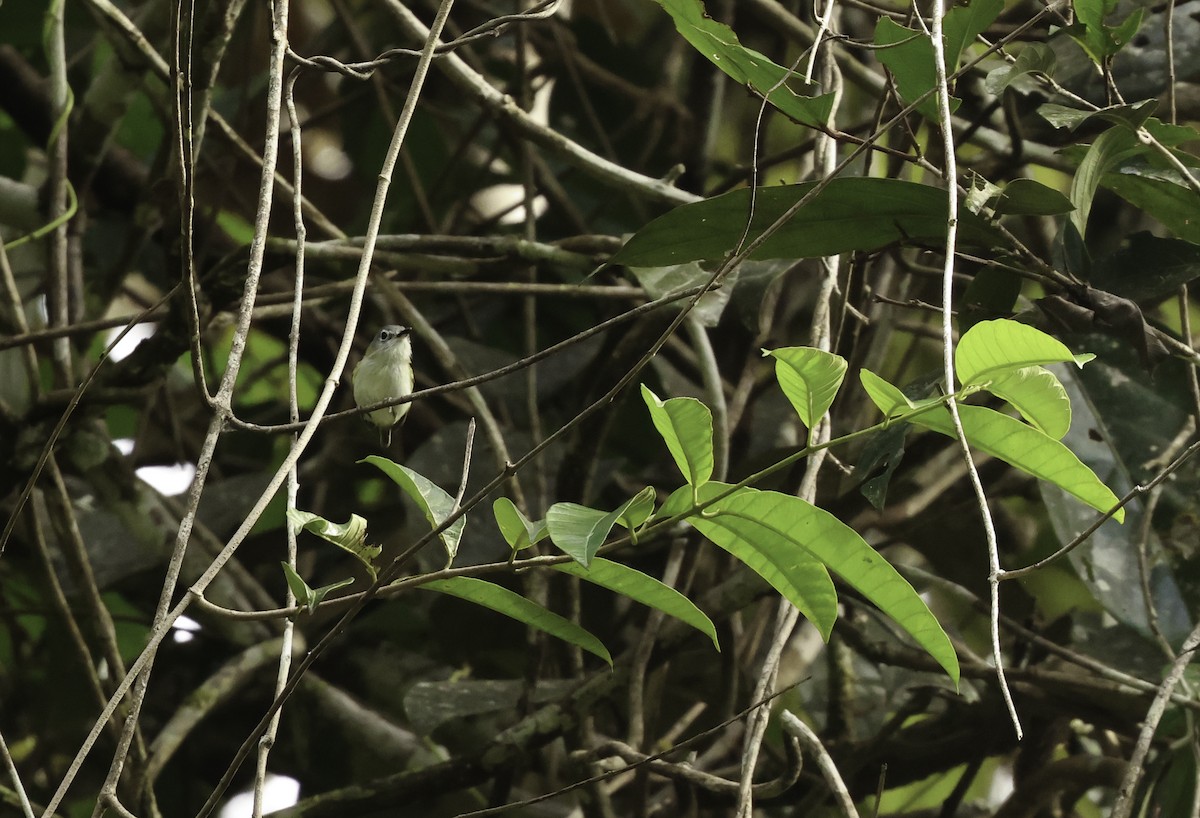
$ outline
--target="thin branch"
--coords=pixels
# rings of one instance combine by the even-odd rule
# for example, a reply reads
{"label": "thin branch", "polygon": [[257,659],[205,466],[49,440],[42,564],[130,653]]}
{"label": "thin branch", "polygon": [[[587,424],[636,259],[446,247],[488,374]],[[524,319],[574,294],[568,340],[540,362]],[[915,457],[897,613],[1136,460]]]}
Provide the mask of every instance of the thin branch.
{"label": "thin branch", "polygon": [[[934,55],[938,117],[943,142],[947,185],[947,230],[942,289],[942,330],[943,372],[947,393],[953,393],[955,386],[953,316],[952,312],[958,213],[958,199],[956,149],[951,119],[943,24],[944,15],[943,0],[934,0],[933,5],[931,41]],[[999,630],[999,586],[1001,571],[996,531],[984,489],[974,462],[958,410],[957,402],[951,394],[947,406],[976,498],[981,519],[984,526],[989,560],[989,583],[991,590],[991,613],[990,620],[993,659],[1000,689],[1018,739],[1022,736],[1022,727],[1004,674],[1003,659]]]}
{"label": "thin branch", "polygon": [[820,769],[843,812],[849,818],[858,818],[858,813],[852,798],[837,768],[828,752],[815,733],[800,719],[788,710],[782,710],[781,721],[785,732],[799,740],[816,758]]}

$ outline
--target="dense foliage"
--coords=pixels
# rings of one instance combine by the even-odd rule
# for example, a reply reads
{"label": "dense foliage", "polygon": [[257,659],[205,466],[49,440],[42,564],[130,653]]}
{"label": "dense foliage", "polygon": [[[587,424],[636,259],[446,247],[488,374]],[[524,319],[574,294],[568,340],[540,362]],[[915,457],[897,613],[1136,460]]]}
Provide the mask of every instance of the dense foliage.
{"label": "dense foliage", "polygon": [[[1200,814],[1197,678],[1184,669],[1198,640],[1197,384],[1188,283],[1200,273],[1200,17],[1193,7],[974,0],[944,10],[861,1],[689,0],[217,3],[7,0],[0,6],[0,494],[0,734],[15,771],[0,774],[3,814],[203,816],[282,775],[301,784],[288,816],[588,815],[891,816]],[[349,378],[374,331],[390,323],[413,328],[417,394],[389,448],[355,409]]]}

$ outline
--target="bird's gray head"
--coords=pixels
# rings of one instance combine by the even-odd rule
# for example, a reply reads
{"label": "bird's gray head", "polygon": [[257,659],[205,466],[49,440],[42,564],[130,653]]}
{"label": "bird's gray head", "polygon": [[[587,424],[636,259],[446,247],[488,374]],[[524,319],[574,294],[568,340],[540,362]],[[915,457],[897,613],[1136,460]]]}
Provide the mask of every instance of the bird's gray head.
{"label": "bird's gray head", "polygon": [[373,338],[366,353],[367,357],[376,352],[395,348],[397,344],[406,344],[411,343],[410,338],[411,329],[401,325],[385,325]]}

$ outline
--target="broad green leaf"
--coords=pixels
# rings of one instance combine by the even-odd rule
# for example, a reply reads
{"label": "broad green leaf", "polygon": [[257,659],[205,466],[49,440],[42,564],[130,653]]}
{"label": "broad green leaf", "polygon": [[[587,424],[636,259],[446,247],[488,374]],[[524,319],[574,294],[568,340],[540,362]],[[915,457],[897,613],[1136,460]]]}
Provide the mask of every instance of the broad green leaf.
{"label": "broad green leaf", "polygon": [[365,545],[366,520],[354,513],[346,524],[335,524],[313,513],[289,508],[286,515],[296,531],[304,530],[314,534],[346,551],[362,562],[374,579],[377,569],[374,563],[382,551],[381,547]]}
{"label": "broad green leaf", "polygon": [[1132,38],[1140,26],[1145,9],[1138,6],[1123,22],[1115,26],[1106,25],[1104,20],[1117,6],[1116,0],[1075,0],[1074,5],[1077,23],[1064,29],[1087,53],[1096,65],[1101,65],[1121,50]]}
{"label": "broad green leaf", "polygon": [[313,613],[319,605],[330,592],[352,584],[354,580],[350,578],[314,589],[310,587],[288,563],[280,561],[282,566],[286,581],[299,607]]}
{"label": "broad green leaf", "polygon": [[1062,362],[1072,362],[1081,367],[1096,356],[1089,354],[1076,355],[1060,341],[1034,327],[1011,320],[999,319],[977,323],[964,333],[955,350],[955,370],[960,383],[965,386],[982,384],[991,379],[1027,367]]}
{"label": "broad green leaf", "polygon": [[[774,560],[791,560],[799,550],[834,572],[891,618],[937,661],[957,685],[959,677],[959,665],[954,649],[937,620],[909,583],[876,551],[853,530],[831,514],[796,497],[775,492],[743,488],[707,508],[703,515],[687,520],[707,536],[712,528],[736,532],[761,553]],[[714,497],[730,487],[711,482],[702,491],[702,499]]]}
{"label": "broad green leaf", "polygon": [[692,398],[673,398],[663,402],[643,383],[641,392],[655,426],[664,440],[682,474],[689,484],[695,487],[707,482],[711,477],[714,466],[712,436],[713,432],[711,411],[701,402]]}
{"label": "broad green leaf", "polygon": [[[382,457],[371,455],[360,461],[374,465],[401,487],[417,504],[433,530],[442,525],[455,510],[454,498],[439,487],[415,471]],[[467,518],[461,516],[439,535],[448,556],[446,567],[450,566],[456,554]]]}
{"label": "broad green leaf", "polygon": [[[545,524],[550,537],[557,547],[585,568],[589,567],[597,551],[608,536],[613,526],[618,523],[630,528],[630,522],[636,526],[645,521],[653,507],[653,489],[647,488],[612,512],[606,512],[573,503],[563,502],[553,504],[547,512]],[[648,502],[650,509],[645,508]]]}
{"label": "broad green leaf", "polygon": [[1070,212],[1075,208],[1069,198],[1057,190],[1030,179],[1018,178],[1005,185],[1002,193],[995,205],[995,214],[1000,215],[1057,215]]}
{"label": "broad green leaf", "polygon": [[[686,521],[708,539],[731,554],[758,574],[805,616],[827,640],[837,617],[837,602],[836,591],[825,567],[804,550],[792,547],[788,541],[774,532],[770,527],[729,515],[710,515],[706,513],[689,516]],[[663,519],[693,508],[691,489],[685,486],[673,493],[660,510],[658,516]],[[713,497],[725,489],[709,482],[699,490],[700,500]]]}
{"label": "broad green leaf", "polygon": [[922,406],[935,406],[940,402],[938,398],[929,398],[914,403],[901,390],[869,370],[863,369],[860,372],[860,381],[871,400],[880,410],[886,418],[891,419],[914,410]]}
{"label": "broad green leaf", "polygon": [[847,367],[846,361],[839,356],[822,350],[806,347],[792,347],[763,351],[764,356],[774,357],[776,375],[780,386],[802,421],[811,433],[831,406],[843,381]]}
{"label": "broad green leaf", "polygon": [[1030,366],[996,377],[987,384],[986,389],[1015,407],[1027,421],[1047,435],[1060,441],[1071,426],[1071,405],[1065,390],[1059,380],[1053,373],[1041,366]]}
{"label": "broad green leaf", "polygon": [[[1172,171],[1151,175],[1147,173],[1137,174],[1133,168],[1122,167],[1120,173],[1107,173],[1101,179],[1102,185],[1160,222],[1179,238],[1194,244],[1200,244],[1200,196],[1184,184],[1182,179]],[[1200,175],[1200,169],[1192,168],[1193,175]]]}
{"label": "broad green leaf", "polygon": [[601,558],[592,560],[590,567],[584,568],[575,563],[564,563],[553,565],[555,569],[580,578],[628,597],[640,603],[661,611],[682,621],[708,636],[716,649],[720,650],[715,628],[710,619],[685,596],[669,586],[650,576],[627,566]]}
{"label": "broad green leaf", "polygon": [[1157,100],[1145,100],[1137,103],[1111,106],[1097,110],[1085,110],[1052,103],[1045,103],[1038,107],[1038,113],[1054,127],[1074,130],[1084,123],[1096,119],[1107,121],[1133,129],[1145,124],[1158,105]]}
{"label": "broad green leaf", "polygon": [[989,93],[998,96],[1010,85],[1027,75],[1036,72],[1052,76],[1056,63],[1056,57],[1050,46],[1044,43],[1026,43],[1013,63],[990,71],[986,78],[985,85]]}
{"label": "broad green leaf", "polygon": [[426,582],[417,587],[451,595],[483,606],[584,649],[601,658],[611,666],[613,661],[606,648],[594,635],[575,624],[512,591],[495,584],[471,577],[453,577],[455,578]]}
{"label": "broad green leaf", "polygon": [[1086,237],[1086,228],[1091,206],[1096,192],[1104,175],[1124,157],[1137,149],[1130,146],[1130,133],[1121,129],[1110,129],[1099,135],[1087,151],[1072,180],[1070,198],[1076,209],[1069,216],[1081,237]]}
{"label": "broad green leaf", "polygon": [[1158,238],[1145,230],[1127,236],[1127,245],[1112,255],[1099,260],[1093,267],[1090,283],[1093,287],[1139,302],[1158,299],[1177,294],[1180,286],[1200,278],[1200,246],[1177,239]]}
{"label": "broad green leaf", "polygon": [[973,276],[961,298],[958,307],[958,318],[960,330],[964,332],[981,321],[1012,315],[1016,301],[1020,294],[1022,283],[1021,277],[1012,270],[996,267],[984,267]]}
{"label": "broad green leaf", "polygon": [[[1118,503],[1118,498],[1073,452],[1057,440],[1015,418],[985,407],[959,404],[958,409],[964,432],[971,445],[1033,476],[1054,484],[1098,511],[1106,512]],[[912,418],[914,424],[937,431],[950,437],[956,437],[949,411],[944,407],[938,406]],[[1119,523],[1124,521],[1124,512],[1122,508],[1113,516]]]}
{"label": "broad green leaf", "polygon": [[493,504],[493,512],[499,529],[507,542],[514,552],[530,547],[548,535],[545,521],[530,522],[508,497],[498,497]]}
{"label": "broad green leaf", "polygon": [[736,81],[767,97],[771,104],[798,123],[813,126],[821,126],[827,122],[832,109],[834,94],[811,96],[818,90],[815,85],[805,88],[807,95],[796,94],[783,80],[803,86],[803,78],[775,63],[759,52],[743,47],[732,30],[708,16],[702,3],[697,0],[656,0],[671,16],[680,34],[717,67]]}
{"label": "broad green leaf", "polygon": [[[859,177],[838,177],[832,181],[751,256],[755,259],[813,258],[855,251],[873,251],[898,242],[940,246],[946,237],[947,199],[942,189],[903,180]],[[706,200],[677,207],[641,228],[613,257],[610,263],[634,267],[658,267],[698,260],[719,260],[739,245],[750,211],[748,190],[740,189]],[[753,240],[818,184],[812,182],[758,189],[748,240]],[[1002,245],[1003,239],[985,219],[964,211],[959,220],[959,239],[963,244],[984,248]]]}
{"label": "broad green leaf", "polygon": [[[881,17],[875,29],[876,56],[892,72],[901,97],[910,104],[936,86],[933,49],[929,36],[923,32],[901,26],[887,17]],[[1003,8],[1003,0],[973,0],[969,5],[955,6],[945,15],[944,24],[945,60],[949,71],[953,72],[957,67],[962,50],[989,26]],[[931,94],[917,108],[922,114],[932,119],[937,119],[936,98]],[[961,104],[958,99],[950,98],[951,113]]]}

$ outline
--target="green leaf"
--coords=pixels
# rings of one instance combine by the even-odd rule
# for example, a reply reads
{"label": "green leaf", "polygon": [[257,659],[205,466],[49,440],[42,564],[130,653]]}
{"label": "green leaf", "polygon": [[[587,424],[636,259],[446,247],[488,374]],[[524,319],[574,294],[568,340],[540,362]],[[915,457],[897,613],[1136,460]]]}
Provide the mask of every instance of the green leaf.
{"label": "green leaf", "polygon": [[955,368],[958,379],[964,386],[982,384],[991,379],[1027,367],[1062,362],[1072,362],[1081,367],[1096,356],[1089,354],[1076,355],[1060,341],[1033,327],[1012,320],[999,319],[977,323],[962,336],[955,350]]}
{"label": "green leaf", "polygon": [[[929,36],[923,32],[901,26],[887,17],[881,17],[875,28],[876,55],[892,73],[899,93],[906,103],[911,103],[936,86],[933,48]],[[963,49],[988,27],[1003,8],[1003,0],[973,0],[969,5],[953,7],[946,15],[944,22],[945,60],[950,73],[956,69]],[[937,119],[937,101],[931,94],[919,105],[918,110],[929,119]],[[958,108],[960,100],[951,97],[950,104],[951,113]]]}
{"label": "green leaf", "polygon": [[1013,313],[1016,301],[1020,294],[1022,283],[1021,277],[1012,270],[998,267],[984,267],[977,272],[968,284],[960,300],[958,317],[960,330],[964,332],[981,321],[1008,316]]}
{"label": "green leaf", "polygon": [[940,403],[938,398],[930,398],[914,403],[900,389],[869,370],[864,369],[860,371],[860,381],[871,400],[888,419],[910,412],[920,406],[926,405],[931,406]]}
{"label": "green leaf", "polygon": [[377,574],[377,568],[374,563],[382,551],[381,547],[365,545],[367,520],[354,513],[346,524],[335,524],[313,513],[294,509],[287,509],[287,518],[296,531],[306,530],[350,553],[365,566],[373,579]]}
{"label": "green leaf", "polygon": [[590,566],[597,551],[608,536],[614,524],[620,524],[633,532],[645,522],[653,511],[655,493],[653,487],[647,487],[612,512],[605,512],[572,503],[555,503],[548,511],[544,526],[551,539],[562,551],[576,560],[586,569]]}
{"label": "green leaf", "polygon": [[[433,529],[440,527],[455,510],[455,499],[439,487],[415,471],[382,457],[371,455],[359,461],[376,466],[405,491],[416,503]],[[461,516],[439,535],[448,556],[446,567],[450,567],[456,554],[467,518]]]}
{"label": "green leaf", "polygon": [[[704,514],[689,516],[686,521],[708,539],[731,554],[758,574],[795,607],[816,627],[824,639],[828,638],[837,617],[837,595],[826,568],[804,550],[790,547],[786,539],[777,535],[768,527],[734,516],[721,516]],[[684,486],[670,496],[657,515],[663,519],[684,512],[693,507],[690,489]],[[700,500],[711,497],[723,490],[711,482],[699,490]]]}
{"label": "green leaf", "polygon": [[352,584],[354,580],[350,578],[314,589],[310,587],[288,563],[280,561],[288,585],[300,608],[307,609],[310,614],[314,612],[319,605],[330,592]]}
{"label": "green leaf", "polygon": [[1040,366],[1030,366],[993,378],[986,386],[987,391],[1006,401],[1017,409],[1025,419],[1035,427],[1056,440],[1061,440],[1071,426],[1071,404],[1063,385],[1053,373]]}
{"label": "green leaf", "polygon": [[[940,246],[945,240],[947,216],[946,193],[938,188],[896,179],[840,177],[832,181],[750,257],[755,259],[812,258],[856,251],[873,251],[898,242]],[[739,245],[750,209],[749,190],[740,189],[709,199],[677,207],[654,220],[637,232],[612,258],[610,263],[634,267],[657,267],[699,260],[719,260]],[[793,185],[758,188],[748,240],[754,240],[783,213],[810,192],[817,183],[809,182]],[[986,249],[1003,243],[999,233],[985,219],[964,211],[959,218],[959,241],[965,244]]]}
{"label": "green leaf", "polygon": [[[984,407],[959,404],[958,409],[964,432],[971,445],[1037,478],[1054,484],[1096,510],[1106,513],[1119,499],[1073,452],[1053,437],[1014,418]],[[949,411],[944,406],[937,406],[912,418],[909,422],[944,434],[952,438],[956,437]],[[1124,521],[1124,508],[1113,516],[1119,523]]]}
{"label": "green leaf", "polygon": [[820,126],[828,122],[835,95],[810,96],[818,90],[815,84],[804,88],[806,95],[796,94],[783,80],[803,85],[802,78],[756,51],[743,47],[734,32],[728,27],[710,18],[700,0],[656,0],[671,16],[680,34],[715,65],[736,81],[767,97],[772,105],[798,123],[813,126]]}
{"label": "green leaf", "polygon": [[[888,16],[881,16],[876,25],[874,36],[877,57],[892,74],[898,91],[904,102],[910,104],[937,85],[932,45],[925,33],[899,25]],[[927,118],[935,121],[938,115],[936,96],[928,95],[916,109]],[[961,103],[959,99],[951,97],[949,103],[952,114]]]}
{"label": "green leaf", "polygon": [[[1182,183],[1182,179],[1172,172],[1163,172],[1154,176],[1136,173],[1130,168],[1122,168],[1120,173],[1106,173],[1101,180],[1101,184],[1159,221],[1178,237],[1193,244],[1200,244],[1200,196]],[[1200,170],[1193,169],[1193,175],[1200,174]]]}
{"label": "green leaf", "polygon": [[476,578],[466,577],[456,577],[448,579],[431,581],[417,587],[451,595],[483,606],[584,649],[601,658],[611,666],[612,658],[603,644],[592,634],[579,626],[508,589]]}
{"label": "green leaf", "polygon": [[1084,158],[1077,169],[1071,185],[1070,198],[1076,209],[1071,214],[1070,218],[1082,238],[1086,235],[1086,228],[1092,202],[1103,176],[1124,157],[1138,149],[1130,145],[1130,133],[1121,129],[1111,129],[1101,134],[1088,149]]}
{"label": "green leaf", "polygon": [[530,522],[508,497],[498,497],[493,504],[493,512],[499,529],[507,542],[514,552],[528,548],[548,536],[548,532],[545,521]]}
{"label": "green leaf", "polygon": [[1076,0],[1073,4],[1076,14],[1077,23],[1064,29],[1087,53],[1095,64],[1101,65],[1109,58],[1117,54],[1134,35],[1140,26],[1144,11],[1141,7],[1136,8],[1124,21],[1116,26],[1107,26],[1103,20],[1115,9],[1117,4],[1112,0]]}
{"label": "green leaf", "polygon": [[1115,253],[1100,260],[1094,266],[1090,281],[1093,287],[1139,302],[1158,299],[1178,293],[1179,287],[1200,277],[1200,247],[1177,239],[1159,238],[1146,231],[1141,231],[1128,236],[1127,245]]}
{"label": "green leaf", "polygon": [[1058,215],[1072,211],[1074,207],[1070,199],[1059,191],[1030,179],[1018,178],[1005,185],[1002,193],[995,205],[995,214],[1000,215]]}
{"label": "green leaf", "polygon": [[802,421],[811,433],[830,408],[843,381],[847,367],[846,361],[839,356],[822,350],[806,347],[791,347],[763,351],[764,356],[774,357],[776,375],[780,386]]}
{"label": "green leaf", "polygon": [[1056,63],[1056,57],[1051,47],[1044,43],[1026,43],[1013,63],[993,70],[987,76],[985,85],[989,93],[998,96],[1010,85],[1027,75],[1035,72],[1052,76]]}
{"label": "green leaf", "polygon": [[631,532],[633,541],[637,542],[636,532],[650,517],[654,511],[654,504],[656,493],[653,487],[647,486],[636,495],[615,511],[619,516],[617,522]]}
{"label": "green leaf", "polygon": [[[954,649],[937,620],[910,584],[876,551],[853,530],[831,514],[796,497],[775,492],[743,488],[707,508],[703,514],[687,520],[708,537],[711,530],[723,536],[732,531],[769,559],[775,562],[793,560],[799,551],[833,571],[890,617],[936,660],[957,684],[959,677],[959,665]],[[711,499],[731,487],[710,482],[702,491],[702,499]],[[823,635],[829,635],[820,622],[813,621]]]}
{"label": "green leaf", "polygon": [[683,476],[693,486],[698,486],[710,480],[714,468],[712,416],[710,410],[701,402],[692,398],[673,398],[663,402],[643,383],[641,392],[655,426],[664,440]]}
{"label": "green leaf", "polygon": [[1115,105],[1095,110],[1085,110],[1052,103],[1044,103],[1038,107],[1038,113],[1054,127],[1075,130],[1081,125],[1092,120],[1103,120],[1132,129],[1136,129],[1146,123],[1157,107],[1157,100],[1152,99],[1130,104]]}
{"label": "green leaf", "polygon": [[659,610],[682,621],[708,636],[716,649],[720,649],[715,627],[709,618],[685,596],[669,586],[650,576],[627,566],[597,557],[587,569],[575,563],[563,563],[552,566],[557,570],[580,578],[628,597],[642,604]]}

